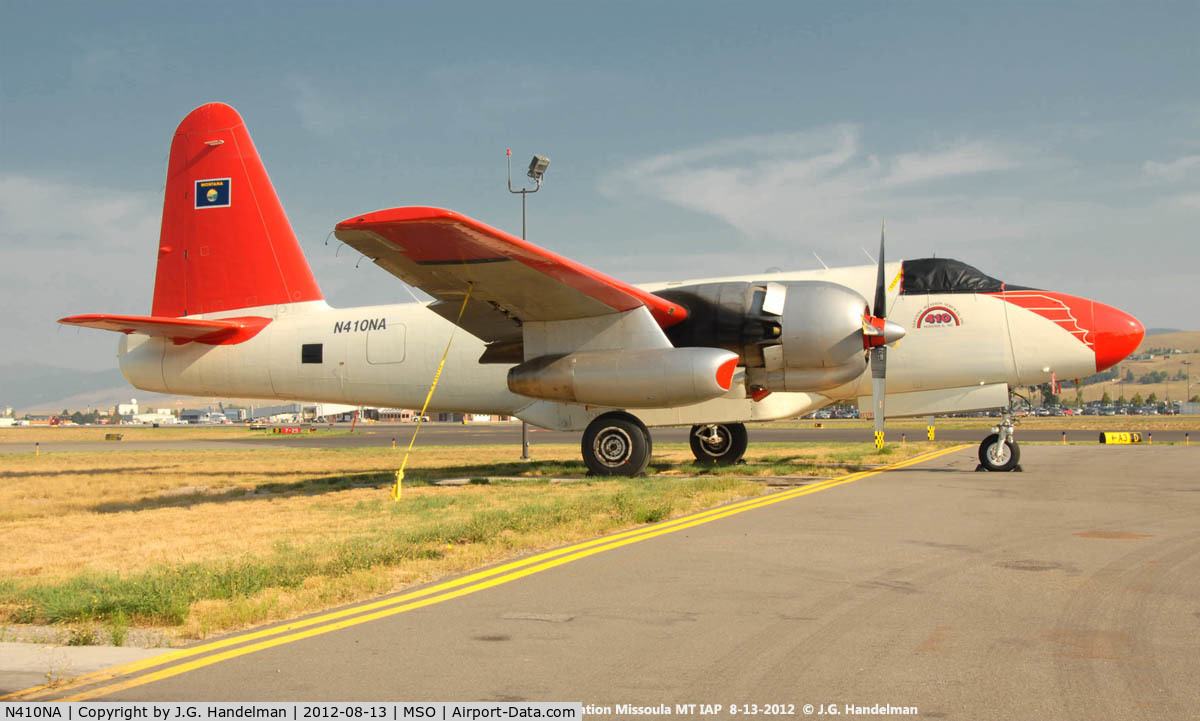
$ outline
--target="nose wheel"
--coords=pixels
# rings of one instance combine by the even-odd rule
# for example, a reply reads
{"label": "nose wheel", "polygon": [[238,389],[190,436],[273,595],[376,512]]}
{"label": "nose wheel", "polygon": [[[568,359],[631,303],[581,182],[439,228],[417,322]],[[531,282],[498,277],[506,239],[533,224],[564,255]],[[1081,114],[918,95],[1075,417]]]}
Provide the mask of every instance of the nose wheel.
{"label": "nose wheel", "polygon": [[748,434],[744,425],[739,422],[729,424],[708,424],[692,426],[689,438],[691,449],[698,463],[709,465],[731,465],[740,461],[748,446]]}
{"label": "nose wheel", "polygon": [[1014,430],[1014,423],[1011,415],[1007,410],[1001,425],[992,428],[992,434],[986,437],[979,446],[978,454],[979,464],[975,471],[1005,472],[1018,471],[1022,470],[1019,464],[1020,456],[1020,447],[1013,438]]}

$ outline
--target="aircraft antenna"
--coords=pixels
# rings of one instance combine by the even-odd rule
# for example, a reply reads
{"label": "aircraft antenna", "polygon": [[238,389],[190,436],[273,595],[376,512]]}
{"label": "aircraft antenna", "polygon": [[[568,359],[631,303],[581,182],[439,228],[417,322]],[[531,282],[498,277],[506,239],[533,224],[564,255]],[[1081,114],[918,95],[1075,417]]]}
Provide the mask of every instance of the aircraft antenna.
{"label": "aircraft antenna", "polygon": [[829,268],[826,264],[821,258],[815,251],[811,251],[814,256],[818,261],[824,268],[825,270],[829,270]]}

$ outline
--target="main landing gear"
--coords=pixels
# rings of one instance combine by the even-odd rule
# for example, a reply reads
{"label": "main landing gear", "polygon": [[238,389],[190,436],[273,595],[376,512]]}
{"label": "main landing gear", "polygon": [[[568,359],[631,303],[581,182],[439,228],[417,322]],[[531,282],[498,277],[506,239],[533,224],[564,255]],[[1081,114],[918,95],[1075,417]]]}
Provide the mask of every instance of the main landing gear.
{"label": "main landing gear", "polygon": [[[644,473],[651,455],[652,443],[649,431],[637,417],[620,410],[603,414],[592,420],[585,430],[581,444],[582,455],[591,475],[624,476],[636,476]],[[692,427],[689,435],[690,445],[697,462],[708,465],[730,465],[740,461],[748,446],[748,433],[742,423],[699,424]]]}
{"label": "main landing gear", "polygon": [[978,451],[979,463],[975,471],[991,471],[996,472],[1021,471],[1019,446],[1013,438],[1014,426],[1011,410],[1006,409],[1002,422],[997,426],[992,428],[993,432],[982,441]]}
{"label": "main landing gear", "polygon": [[590,422],[582,437],[581,450],[584,461],[592,475],[635,476],[643,474],[651,456],[652,444],[648,429],[639,419],[630,414],[618,411],[602,414]]}
{"label": "main landing gear", "polygon": [[740,461],[748,446],[748,434],[744,425],[739,423],[694,425],[689,435],[691,449],[698,463],[709,465],[731,465]]}

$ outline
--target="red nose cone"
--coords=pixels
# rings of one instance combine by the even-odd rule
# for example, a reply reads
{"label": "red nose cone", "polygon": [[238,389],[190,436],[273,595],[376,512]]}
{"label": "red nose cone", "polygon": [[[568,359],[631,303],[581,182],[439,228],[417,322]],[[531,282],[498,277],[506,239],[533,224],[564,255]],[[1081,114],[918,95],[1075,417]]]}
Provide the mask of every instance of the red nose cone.
{"label": "red nose cone", "polygon": [[1144,336],[1144,329],[1137,319],[1113,307],[1095,301],[1093,310],[1094,320],[1096,367],[1097,371],[1103,371],[1115,365],[1132,353],[1141,342]]}

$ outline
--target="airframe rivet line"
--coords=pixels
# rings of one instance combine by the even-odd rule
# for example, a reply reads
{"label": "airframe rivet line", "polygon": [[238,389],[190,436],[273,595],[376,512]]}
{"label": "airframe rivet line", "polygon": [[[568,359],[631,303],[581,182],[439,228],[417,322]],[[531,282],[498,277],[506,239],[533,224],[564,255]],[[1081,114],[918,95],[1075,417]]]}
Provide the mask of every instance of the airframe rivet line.
{"label": "airframe rivet line", "polygon": [[[449,600],[493,587],[602,552],[783,501],[802,495],[807,495],[889,471],[910,466],[970,447],[963,445],[933,451],[874,470],[861,472],[765,497],[758,497],[651,526],[624,532],[559,549],[414,592],[278,627],[257,631],[170,653],[79,677],[66,686],[51,688],[47,685],[28,689],[4,696],[0,700],[32,694],[44,690],[50,692],[67,690],[107,680],[266,636],[287,634],[208,656],[113,684],[98,687],[59,700],[80,701],[160,680],[240,656]],[[288,632],[338,619],[343,619],[292,634]],[[362,613],[372,609],[383,609],[367,614]]]}

